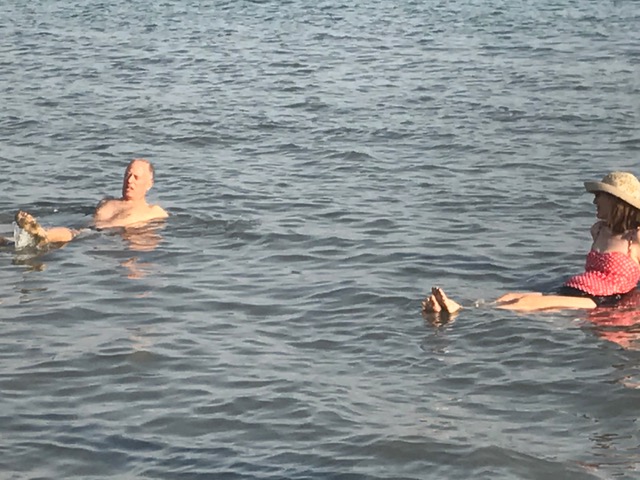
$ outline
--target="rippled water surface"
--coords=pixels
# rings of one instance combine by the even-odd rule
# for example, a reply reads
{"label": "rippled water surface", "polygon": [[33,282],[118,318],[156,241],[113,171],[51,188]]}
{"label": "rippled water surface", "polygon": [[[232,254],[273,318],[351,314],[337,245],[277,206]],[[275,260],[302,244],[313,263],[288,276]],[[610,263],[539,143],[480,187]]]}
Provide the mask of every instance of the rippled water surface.
{"label": "rippled water surface", "polygon": [[[640,173],[640,3],[627,0],[455,1],[152,1],[6,0],[0,18],[0,168],[0,234],[11,235],[13,214],[20,208],[33,212],[45,225],[87,226],[96,203],[106,195],[117,195],[128,160],[142,155],[154,161],[157,181],[150,197],[172,213],[167,222],[127,231],[86,231],[66,247],[42,253],[0,250],[0,479],[109,478],[202,479],[579,479],[640,478],[639,400],[640,360],[636,303],[614,311],[517,314],[491,309],[489,301],[505,290],[550,289],[581,268],[595,211],[581,183],[617,169]],[[448,322],[422,318],[419,301],[437,283],[468,308]]]}

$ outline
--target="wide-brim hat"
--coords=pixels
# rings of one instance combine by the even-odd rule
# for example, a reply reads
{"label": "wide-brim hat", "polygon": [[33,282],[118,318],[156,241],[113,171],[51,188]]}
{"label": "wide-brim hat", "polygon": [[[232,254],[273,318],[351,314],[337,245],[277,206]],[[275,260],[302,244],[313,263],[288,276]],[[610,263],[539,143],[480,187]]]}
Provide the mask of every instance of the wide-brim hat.
{"label": "wide-brim hat", "polygon": [[636,208],[640,210],[640,182],[633,174],[626,172],[612,172],[603,177],[602,181],[588,181],[584,183],[586,190],[591,193],[602,192],[608,193],[626,202]]}

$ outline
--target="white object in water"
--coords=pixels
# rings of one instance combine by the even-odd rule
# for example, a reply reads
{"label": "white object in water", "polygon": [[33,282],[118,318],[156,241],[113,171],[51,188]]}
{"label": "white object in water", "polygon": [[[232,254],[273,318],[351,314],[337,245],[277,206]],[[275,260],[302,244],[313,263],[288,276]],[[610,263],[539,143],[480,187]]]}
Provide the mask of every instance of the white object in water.
{"label": "white object in water", "polygon": [[21,228],[15,222],[13,223],[14,229],[14,243],[17,250],[28,248],[32,248],[36,247],[37,243],[36,238]]}

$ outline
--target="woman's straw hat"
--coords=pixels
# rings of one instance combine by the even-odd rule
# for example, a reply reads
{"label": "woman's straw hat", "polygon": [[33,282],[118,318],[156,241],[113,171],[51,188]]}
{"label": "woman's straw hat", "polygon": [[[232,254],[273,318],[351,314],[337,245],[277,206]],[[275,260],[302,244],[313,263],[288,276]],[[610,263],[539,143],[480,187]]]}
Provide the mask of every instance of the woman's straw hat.
{"label": "woman's straw hat", "polygon": [[640,210],[640,182],[633,174],[626,172],[612,172],[605,176],[600,182],[596,181],[585,182],[584,184],[587,191],[592,193],[601,192],[606,192],[626,202],[636,208]]}

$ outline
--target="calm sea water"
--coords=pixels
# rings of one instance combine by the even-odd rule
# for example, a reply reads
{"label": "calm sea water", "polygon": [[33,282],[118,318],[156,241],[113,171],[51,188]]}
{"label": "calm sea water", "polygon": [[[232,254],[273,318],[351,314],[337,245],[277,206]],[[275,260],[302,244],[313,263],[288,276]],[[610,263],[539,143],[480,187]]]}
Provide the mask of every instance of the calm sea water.
{"label": "calm sea water", "polygon": [[[487,303],[505,290],[550,289],[582,268],[595,210],[581,183],[617,169],[640,172],[640,4],[629,0],[453,1],[122,1],[5,0],[0,18],[0,167],[0,234],[11,235],[14,211],[27,208],[46,225],[86,226],[96,203],[106,195],[118,195],[125,164],[135,156],[150,157],[158,172],[152,198],[172,213],[167,222],[132,231],[86,232],[66,247],[38,255],[0,250],[0,479],[549,479],[640,478],[638,307],[596,312],[517,314],[494,310]],[[468,307],[448,323],[422,319],[419,302],[435,283]]]}

